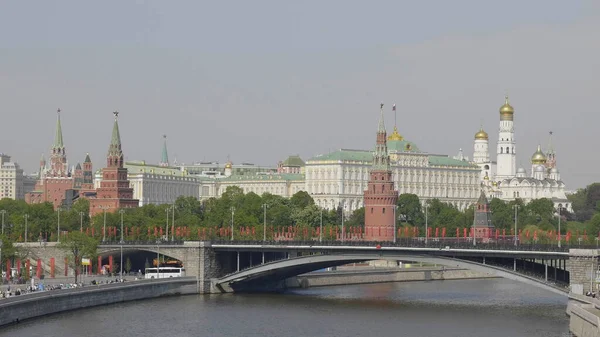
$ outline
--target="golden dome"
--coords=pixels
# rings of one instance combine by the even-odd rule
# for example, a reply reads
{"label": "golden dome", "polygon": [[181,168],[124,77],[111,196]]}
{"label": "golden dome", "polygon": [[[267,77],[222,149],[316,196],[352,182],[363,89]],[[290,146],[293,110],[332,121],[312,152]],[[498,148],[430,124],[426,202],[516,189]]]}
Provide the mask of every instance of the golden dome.
{"label": "golden dome", "polygon": [[540,145],[538,145],[537,150],[532,156],[531,159],[532,164],[545,164],[546,162],[546,157],[544,153],[543,153]]}
{"label": "golden dome", "polygon": [[395,125],[393,133],[389,136],[388,137],[388,141],[402,141],[404,138],[399,134],[396,126]]}
{"label": "golden dome", "polygon": [[225,165],[225,169],[230,169],[232,168],[232,164],[231,162],[227,162]]}
{"label": "golden dome", "polygon": [[485,180],[489,180],[489,175],[488,177],[487,172],[485,176],[483,179]]}
{"label": "golden dome", "polygon": [[509,103],[508,95],[505,96],[505,101],[504,105],[501,106],[500,110],[501,120],[512,121],[514,113],[514,109]]}
{"label": "golden dome", "polygon": [[480,131],[475,134],[475,139],[478,140],[488,140],[488,134],[482,129],[484,128],[480,128]]}

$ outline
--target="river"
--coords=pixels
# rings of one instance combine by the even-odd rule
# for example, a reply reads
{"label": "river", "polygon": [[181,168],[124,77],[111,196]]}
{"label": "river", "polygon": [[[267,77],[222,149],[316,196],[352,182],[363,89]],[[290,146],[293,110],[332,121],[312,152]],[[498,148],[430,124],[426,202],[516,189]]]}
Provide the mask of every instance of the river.
{"label": "river", "polygon": [[559,337],[568,336],[568,319],[565,314],[567,299],[535,287],[504,279],[445,281],[396,283],[327,287],[295,290],[280,294],[234,294],[172,297],[104,306],[53,315],[2,328],[0,336],[33,336],[56,337],[73,336],[102,337],[115,335],[131,337],[166,336],[173,337],[196,336],[263,336],[267,337],[340,336],[352,336],[485,337]]}

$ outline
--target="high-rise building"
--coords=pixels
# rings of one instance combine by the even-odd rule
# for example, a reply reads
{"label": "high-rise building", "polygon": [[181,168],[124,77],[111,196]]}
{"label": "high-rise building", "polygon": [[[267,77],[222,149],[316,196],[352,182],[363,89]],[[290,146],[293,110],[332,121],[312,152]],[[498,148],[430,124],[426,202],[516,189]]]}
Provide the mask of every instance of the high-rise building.
{"label": "high-rise building", "polygon": [[134,208],[139,206],[139,200],[133,199],[133,190],[130,185],[127,175],[127,170],[124,166],[124,157],[121,145],[121,141],[118,123],[118,112],[114,111],[115,116],[111,140],[108,151],[107,158],[107,165],[102,170],[102,180],[98,189],[97,187],[95,197],[90,197],[90,216],[106,211],[110,212],[114,212],[122,208]]}
{"label": "high-rise building", "polygon": [[24,176],[23,171],[17,163],[11,161],[11,157],[0,152],[0,199],[6,198],[15,199],[24,199]]}
{"label": "high-rise building", "polygon": [[390,158],[387,147],[387,136],[384,123],[383,108],[383,102],[380,107],[380,118],[377,132],[375,149],[367,188],[364,192],[365,222],[365,239],[375,241],[391,241],[394,235],[395,215],[395,209],[398,196],[398,192],[394,187],[394,182],[392,178],[392,172],[390,168]]}

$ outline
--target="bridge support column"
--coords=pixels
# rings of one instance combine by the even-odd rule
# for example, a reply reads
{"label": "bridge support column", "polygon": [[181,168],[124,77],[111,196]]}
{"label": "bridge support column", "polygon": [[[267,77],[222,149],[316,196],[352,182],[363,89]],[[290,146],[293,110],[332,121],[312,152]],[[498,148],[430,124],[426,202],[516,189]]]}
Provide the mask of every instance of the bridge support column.
{"label": "bridge support column", "polygon": [[266,263],[265,262],[265,252],[262,252],[262,264]]}
{"label": "bridge support column", "polygon": [[238,250],[237,255],[237,262],[236,271],[238,271],[239,273],[240,269],[240,253]]}
{"label": "bridge support column", "polygon": [[556,282],[557,278],[557,270],[556,263],[554,263],[554,268],[553,266],[554,270],[554,279]]}
{"label": "bridge support column", "polygon": [[547,283],[548,279],[548,265],[546,264],[544,264],[545,272],[545,280]]}
{"label": "bridge support column", "polygon": [[576,294],[584,294],[588,291],[595,291],[593,284],[596,278],[596,272],[598,269],[598,261],[600,254],[600,250],[596,249],[569,249],[569,263],[566,270],[569,271],[571,291]]}
{"label": "bridge support column", "polygon": [[483,264],[485,265],[486,264],[485,255],[483,258]]}
{"label": "bridge support column", "polygon": [[517,262],[516,258],[514,259],[513,260],[513,271],[516,271],[517,269]]}

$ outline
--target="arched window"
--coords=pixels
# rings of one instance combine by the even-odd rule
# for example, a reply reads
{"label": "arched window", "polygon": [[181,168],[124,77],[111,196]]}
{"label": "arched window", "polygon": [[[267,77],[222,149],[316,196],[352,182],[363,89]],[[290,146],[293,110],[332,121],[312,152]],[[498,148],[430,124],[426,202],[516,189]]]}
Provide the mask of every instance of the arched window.
{"label": "arched window", "polygon": [[503,152],[503,148],[501,146],[500,151],[501,149],[500,153],[502,154]]}
{"label": "arched window", "polygon": [[373,214],[373,208],[371,208],[371,214]]}
{"label": "arched window", "polygon": [[387,209],[383,208],[382,211],[383,214],[385,214],[385,210]]}
{"label": "arched window", "polygon": [[509,152],[509,147],[506,147],[506,152],[507,154],[511,152]]}

